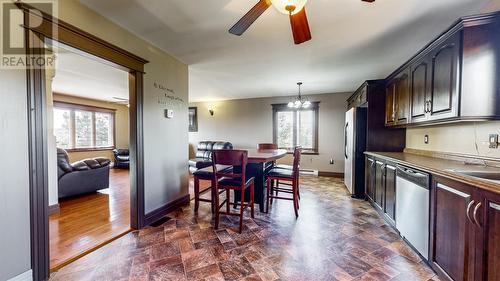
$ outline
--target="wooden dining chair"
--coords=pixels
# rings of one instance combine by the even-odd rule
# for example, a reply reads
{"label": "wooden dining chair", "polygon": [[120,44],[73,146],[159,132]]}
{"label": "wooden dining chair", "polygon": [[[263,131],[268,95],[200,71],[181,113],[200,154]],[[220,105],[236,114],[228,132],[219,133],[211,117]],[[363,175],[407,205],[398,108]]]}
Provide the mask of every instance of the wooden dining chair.
{"label": "wooden dining chair", "polygon": [[[240,216],[239,227],[239,233],[242,233],[243,219],[243,214],[246,208],[250,206],[251,212],[251,217],[254,218],[254,177],[246,179],[246,166],[248,162],[248,152],[245,150],[217,150],[213,152],[212,160],[214,173],[214,190],[211,194],[215,194],[215,229],[218,229],[220,214],[236,216]],[[231,213],[230,208],[230,190],[240,191],[241,196],[240,201],[240,213]],[[218,165],[241,167],[241,173],[235,173],[236,168],[230,171],[221,171],[218,169]],[[226,199],[219,205],[219,190],[226,190]],[[250,187],[250,194],[249,203],[245,205],[245,190]],[[226,205],[226,211],[222,213],[219,209],[225,205]]]}
{"label": "wooden dining chair", "polygon": [[[200,202],[206,202],[211,204],[211,209],[212,213],[215,213],[215,207],[214,203],[215,197],[214,193],[215,189],[213,187],[215,186],[214,181],[214,177],[213,168],[214,167],[211,166],[198,170],[193,173],[194,183],[194,197],[195,205],[194,210],[196,214],[198,211]],[[231,166],[221,166],[217,168],[220,171],[229,172],[233,169]],[[210,181],[210,186],[204,189],[200,189],[200,181]],[[210,199],[203,198],[200,196],[208,192],[211,192]],[[223,192],[222,190],[218,192]]]}
{"label": "wooden dining chair", "polygon": [[[267,194],[266,209],[269,209],[269,205],[272,199],[278,199],[289,200],[293,201],[295,214],[298,218],[299,202],[299,179],[301,152],[302,150],[300,146],[296,146],[294,150],[294,156],[293,169],[291,170],[276,168],[274,168],[268,172],[267,177]],[[275,187],[273,191],[277,191],[285,193],[292,194],[292,197],[282,197],[278,195],[274,195],[272,191],[272,181],[274,180],[281,182],[288,182],[291,184],[291,188]]]}

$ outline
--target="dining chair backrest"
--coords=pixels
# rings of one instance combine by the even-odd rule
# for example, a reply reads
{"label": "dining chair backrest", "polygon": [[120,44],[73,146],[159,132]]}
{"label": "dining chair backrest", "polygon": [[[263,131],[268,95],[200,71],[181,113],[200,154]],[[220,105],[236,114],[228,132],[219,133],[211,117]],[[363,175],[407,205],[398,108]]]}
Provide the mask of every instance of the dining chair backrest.
{"label": "dining chair backrest", "polygon": [[300,170],[300,163],[302,150],[301,146],[297,146],[294,148],[294,152],[293,154],[294,158],[293,167],[293,172],[296,177],[298,177]]}
{"label": "dining chair backrest", "polygon": [[269,149],[278,149],[278,145],[273,143],[262,143],[258,144],[258,149],[266,150]]}
{"label": "dining chair backrest", "polygon": [[[248,152],[245,150],[214,150],[212,156],[212,163],[214,172],[215,182],[217,183],[219,179],[223,177],[241,179],[243,185],[244,185],[246,174],[246,166],[248,162]],[[217,165],[231,166],[236,167],[241,167],[241,173],[234,173],[234,168],[227,172],[227,170],[221,172],[217,170]]]}

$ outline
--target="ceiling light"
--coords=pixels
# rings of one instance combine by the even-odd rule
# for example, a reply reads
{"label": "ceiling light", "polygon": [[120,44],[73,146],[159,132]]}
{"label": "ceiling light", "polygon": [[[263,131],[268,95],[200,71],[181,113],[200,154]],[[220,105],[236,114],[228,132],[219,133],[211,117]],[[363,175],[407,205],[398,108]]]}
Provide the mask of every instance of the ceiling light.
{"label": "ceiling light", "polygon": [[307,2],[307,0],[271,0],[272,5],[281,13],[289,15],[290,14],[294,15],[295,14],[299,12],[303,9]]}
{"label": "ceiling light", "polygon": [[302,82],[298,82],[297,84],[299,88],[299,90],[298,97],[294,100],[296,101],[291,101],[286,105],[290,108],[300,109],[301,108],[307,108],[311,106],[311,102],[307,99],[302,97],[301,92],[301,88]]}

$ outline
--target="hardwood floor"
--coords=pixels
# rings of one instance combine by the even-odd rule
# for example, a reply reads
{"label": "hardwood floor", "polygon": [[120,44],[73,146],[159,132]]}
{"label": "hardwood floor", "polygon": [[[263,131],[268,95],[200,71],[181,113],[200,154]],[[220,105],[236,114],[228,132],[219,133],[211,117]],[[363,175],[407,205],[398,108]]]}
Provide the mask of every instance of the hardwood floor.
{"label": "hardwood floor", "polygon": [[60,213],[51,215],[49,219],[50,267],[52,271],[57,269],[85,253],[130,231],[130,183],[128,170],[111,169],[110,174],[110,188],[98,191],[97,193],[71,198],[60,200]]}
{"label": "hardwood floor", "polygon": [[268,214],[257,212],[255,219],[251,219],[248,213],[245,214],[244,229],[242,235],[237,232],[238,218],[222,216],[219,230],[215,230],[209,204],[201,204],[198,214],[193,213],[193,204],[168,214],[169,220],[162,225],[132,232],[52,274],[50,281],[133,280],[254,280],[259,281],[288,280],[306,281],[329,280],[375,280],[385,281],[440,280],[427,265],[395,232],[366,201],[351,199],[341,179],[303,176],[301,180],[301,201],[299,218],[295,218],[292,202],[280,201],[274,202]]}

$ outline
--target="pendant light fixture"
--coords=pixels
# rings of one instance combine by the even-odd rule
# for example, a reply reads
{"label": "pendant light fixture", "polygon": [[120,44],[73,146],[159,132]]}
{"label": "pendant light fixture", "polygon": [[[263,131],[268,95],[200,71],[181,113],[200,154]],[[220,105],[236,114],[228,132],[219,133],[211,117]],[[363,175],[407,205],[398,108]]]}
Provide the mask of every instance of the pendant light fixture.
{"label": "pendant light fixture", "polygon": [[298,92],[298,97],[294,100],[296,101],[290,101],[287,106],[290,108],[300,109],[301,108],[306,108],[310,107],[311,103],[308,99],[302,97],[301,92],[301,87],[303,83],[301,82],[299,82],[297,83],[299,91]]}

